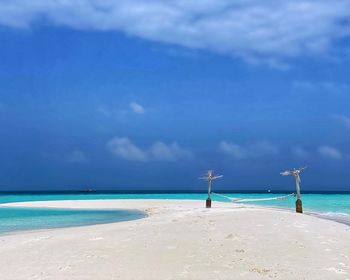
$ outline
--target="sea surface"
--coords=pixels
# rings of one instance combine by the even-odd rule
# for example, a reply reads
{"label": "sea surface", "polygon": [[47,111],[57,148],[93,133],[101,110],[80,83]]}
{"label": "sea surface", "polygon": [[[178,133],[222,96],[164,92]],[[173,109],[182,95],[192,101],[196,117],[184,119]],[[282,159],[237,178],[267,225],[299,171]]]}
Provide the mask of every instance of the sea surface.
{"label": "sea surface", "polygon": [[118,209],[112,210],[106,210],[74,209],[52,208],[36,208],[6,207],[0,206],[0,234],[10,233],[27,230],[47,229],[56,228],[71,227],[101,224],[132,220],[143,218],[147,215],[144,212],[136,210],[122,210]]}
{"label": "sea surface", "polygon": [[[144,193],[140,194],[100,193],[45,193],[23,194],[15,193],[13,194],[0,194],[0,233],[24,230],[63,227],[77,226],[106,223],[137,219],[144,217],[144,213],[139,211],[121,210],[88,210],[70,209],[34,208],[25,209],[19,208],[6,207],[6,203],[14,202],[35,201],[62,200],[84,200],[107,199],[188,199],[205,200],[208,194],[202,193]],[[340,222],[350,225],[350,194],[303,194],[302,197],[304,212]],[[295,205],[295,198],[292,196],[284,200],[244,202],[246,204],[253,204],[286,208],[294,211]],[[261,193],[219,193],[232,198],[269,198],[282,196],[285,194]],[[213,194],[211,198],[215,201],[231,203],[229,199]]]}

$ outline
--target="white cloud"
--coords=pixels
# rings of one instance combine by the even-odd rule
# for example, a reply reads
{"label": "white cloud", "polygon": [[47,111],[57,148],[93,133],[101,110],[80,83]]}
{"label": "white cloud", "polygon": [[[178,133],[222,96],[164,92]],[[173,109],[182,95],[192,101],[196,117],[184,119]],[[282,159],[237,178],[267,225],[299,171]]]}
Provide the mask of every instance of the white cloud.
{"label": "white cloud", "polygon": [[333,147],[329,146],[320,146],[318,149],[318,153],[322,156],[332,159],[339,160],[343,158],[343,156],[341,152],[337,149]]}
{"label": "white cloud", "polygon": [[45,21],[55,25],[87,30],[103,30],[120,31],[134,36],[196,49],[205,49],[220,53],[237,56],[253,61],[257,59],[270,64],[283,65],[278,62],[279,58],[306,55],[330,53],[332,44],[349,35],[350,0],[337,0],[335,5],[334,0],[267,0],[263,1],[253,0],[208,0],[202,1],[170,0],[166,1],[158,0],[137,0],[133,1],[125,0],[114,1],[88,0],[73,1],[61,0],[34,0],[30,1],[18,0],[0,0],[0,24],[20,28],[27,28],[36,22]]}
{"label": "white cloud", "polygon": [[174,161],[182,159],[190,159],[194,156],[192,154],[189,150],[182,148],[176,141],[168,145],[162,142],[158,141],[152,144],[149,149],[144,149],[140,148],[131,142],[128,138],[122,137],[116,137],[107,142],[108,149],[115,155],[124,159],[132,161]]}
{"label": "white cloud", "polygon": [[296,156],[300,158],[305,158],[309,157],[310,153],[303,148],[299,147],[293,147],[292,149],[292,153]]}
{"label": "white cloud", "polygon": [[90,161],[86,154],[82,151],[78,150],[75,150],[65,155],[64,157],[66,161],[74,163],[88,163]]}
{"label": "white cloud", "polygon": [[139,148],[135,145],[127,138],[121,137],[123,138],[115,137],[107,143],[107,146],[111,152],[115,155],[125,159],[127,160],[136,161],[145,161],[149,158],[146,152]]}
{"label": "white cloud", "polygon": [[336,115],[338,116],[334,116],[335,119],[345,126],[349,128],[350,128],[350,117],[345,116],[341,115]]}
{"label": "white cloud", "polygon": [[248,159],[262,157],[266,156],[275,155],[279,153],[279,148],[271,144],[270,142],[266,141],[262,141],[251,144],[245,145],[239,145],[235,143],[225,142],[227,141],[222,141],[219,145],[220,149],[225,153],[239,159]]}
{"label": "white cloud", "polygon": [[145,111],[144,107],[139,104],[135,102],[131,102],[129,105],[131,109],[134,113],[141,114],[145,113]]}
{"label": "white cloud", "polygon": [[220,149],[224,152],[237,158],[245,158],[248,156],[247,153],[246,149],[239,145],[234,143],[229,143],[225,141],[222,141],[220,144]]}
{"label": "white cloud", "polygon": [[112,118],[123,119],[127,118],[131,114],[144,114],[150,112],[152,112],[152,109],[148,109],[144,108],[141,104],[134,102],[130,102],[127,106],[121,107],[113,107],[105,105],[98,105],[96,108],[96,112],[100,115],[107,118]]}
{"label": "white cloud", "polygon": [[155,142],[151,147],[149,151],[150,157],[152,159],[157,160],[174,161],[180,159],[191,159],[193,154],[189,151],[180,147],[180,145],[176,142],[171,143],[173,144],[167,145],[162,142]]}

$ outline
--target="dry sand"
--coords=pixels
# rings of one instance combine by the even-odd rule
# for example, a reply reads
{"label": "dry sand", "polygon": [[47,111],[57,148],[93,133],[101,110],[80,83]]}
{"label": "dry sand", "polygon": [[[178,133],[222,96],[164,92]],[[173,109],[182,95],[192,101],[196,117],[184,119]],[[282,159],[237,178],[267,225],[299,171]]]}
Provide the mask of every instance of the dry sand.
{"label": "dry sand", "polygon": [[69,228],[41,230],[0,236],[0,280],[33,279],[123,279],[165,280],[170,279],[279,279],[288,280],[335,279],[350,280],[350,227],[342,224],[306,215],[293,213],[288,211],[252,206],[245,206],[214,202],[212,209],[204,209],[205,201],[181,200],[97,200],[93,201],[61,201],[14,203],[13,206],[86,208],[120,208],[139,209],[147,211],[149,216],[143,219],[109,224]]}

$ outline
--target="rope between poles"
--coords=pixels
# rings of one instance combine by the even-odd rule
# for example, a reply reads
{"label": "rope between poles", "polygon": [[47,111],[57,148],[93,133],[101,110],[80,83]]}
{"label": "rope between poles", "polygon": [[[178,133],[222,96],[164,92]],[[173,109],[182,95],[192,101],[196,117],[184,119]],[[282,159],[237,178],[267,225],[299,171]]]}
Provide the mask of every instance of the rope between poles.
{"label": "rope between poles", "polygon": [[230,200],[232,202],[247,202],[262,201],[279,200],[283,200],[288,198],[291,196],[295,196],[295,194],[293,193],[288,195],[276,197],[270,198],[255,198],[257,199],[251,198],[242,199],[240,198],[235,198],[220,194],[216,193],[212,193],[218,196],[223,197]]}

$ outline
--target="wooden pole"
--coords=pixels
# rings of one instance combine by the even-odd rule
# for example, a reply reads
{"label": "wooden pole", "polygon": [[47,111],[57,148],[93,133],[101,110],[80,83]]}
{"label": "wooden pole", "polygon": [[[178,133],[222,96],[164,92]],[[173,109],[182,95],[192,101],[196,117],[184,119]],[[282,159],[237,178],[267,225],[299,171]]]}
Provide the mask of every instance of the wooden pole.
{"label": "wooden pole", "polygon": [[211,208],[211,198],[208,197],[206,201],[206,208]]}
{"label": "wooden pole", "polygon": [[296,212],[299,213],[303,213],[302,204],[302,203],[301,199],[297,199],[296,202]]}
{"label": "wooden pole", "polygon": [[212,180],[209,179],[208,182],[208,197],[206,201],[206,208],[211,208],[211,184]]}
{"label": "wooden pole", "polygon": [[302,204],[300,189],[299,178],[297,175],[296,180],[296,190],[297,194],[296,207],[296,212],[299,213],[303,213]]}

